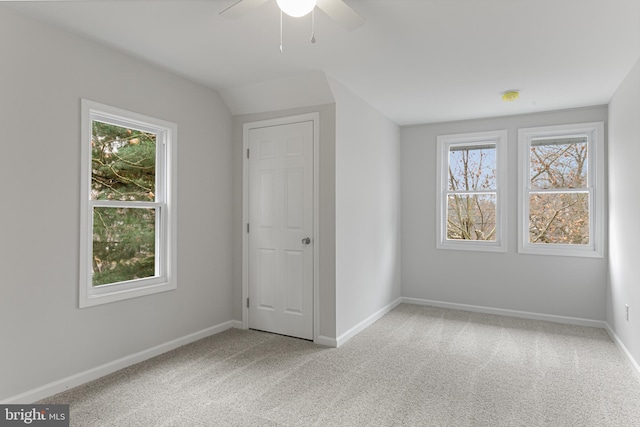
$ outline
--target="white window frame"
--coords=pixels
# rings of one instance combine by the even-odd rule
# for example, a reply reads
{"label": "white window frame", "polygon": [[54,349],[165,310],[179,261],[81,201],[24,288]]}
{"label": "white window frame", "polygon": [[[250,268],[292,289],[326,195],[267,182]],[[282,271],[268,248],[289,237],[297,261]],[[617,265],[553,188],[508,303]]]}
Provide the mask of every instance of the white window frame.
{"label": "white window frame", "polygon": [[[507,146],[507,130],[496,130],[494,131],[478,132],[437,136],[437,179],[436,222],[437,226],[436,235],[436,248],[441,249],[448,249],[495,252],[506,252],[507,248]],[[447,198],[451,192],[448,185],[449,157],[450,148],[455,146],[470,147],[476,145],[485,145],[488,143],[495,144],[496,150],[496,189],[490,193],[496,193],[496,241],[464,240],[447,240]]]}
{"label": "white window frame", "polygon": [[[81,192],[80,203],[81,207],[79,295],[79,307],[83,308],[177,289],[176,274],[176,241],[177,221],[175,209],[177,124],[85,99],[81,99]],[[128,202],[91,200],[92,155],[91,150],[92,124],[94,120],[128,128],[150,132],[156,134],[156,199],[152,202]],[[102,285],[97,287],[92,286],[93,212],[95,206],[150,208],[156,208],[156,275],[152,277]]]}
{"label": "white window frame", "polygon": [[[519,223],[518,244],[518,252],[528,254],[603,258],[604,252],[604,122],[591,122],[586,123],[526,128],[519,129],[518,134],[519,156],[519,166],[518,219]],[[561,137],[566,137],[587,136],[587,190],[589,194],[589,211],[590,227],[589,245],[553,244],[535,244],[529,243],[529,204],[530,194],[537,191],[530,188],[530,153],[531,141],[535,139]]]}

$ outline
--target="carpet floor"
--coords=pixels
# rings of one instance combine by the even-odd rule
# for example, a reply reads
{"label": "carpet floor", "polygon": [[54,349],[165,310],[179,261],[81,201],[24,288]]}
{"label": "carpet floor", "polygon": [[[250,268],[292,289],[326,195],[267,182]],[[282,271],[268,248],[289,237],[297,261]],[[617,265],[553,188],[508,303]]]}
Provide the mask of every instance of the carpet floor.
{"label": "carpet floor", "polygon": [[72,426],[391,426],[640,426],[640,382],[626,359],[604,330],[600,329],[406,304],[402,304],[338,349],[326,348],[307,341],[254,331],[232,329],[145,361],[47,399],[38,403],[69,403]]}

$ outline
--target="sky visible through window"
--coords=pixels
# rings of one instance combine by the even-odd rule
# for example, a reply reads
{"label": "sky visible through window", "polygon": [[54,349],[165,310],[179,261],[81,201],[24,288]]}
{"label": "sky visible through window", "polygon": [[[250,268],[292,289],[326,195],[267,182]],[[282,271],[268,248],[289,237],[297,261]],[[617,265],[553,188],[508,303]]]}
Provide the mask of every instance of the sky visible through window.
{"label": "sky visible through window", "polygon": [[496,188],[496,149],[495,144],[486,144],[467,146],[454,146],[450,148],[449,157],[449,191],[472,190],[492,190]]}
{"label": "sky visible through window", "polygon": [[496,143],[477,143],[470,145],[454,145],[449,148],[448,190],[452,193],[447,195],[447,240],[472,240],[495,241],[496,237],[497,178],[496,171]]}

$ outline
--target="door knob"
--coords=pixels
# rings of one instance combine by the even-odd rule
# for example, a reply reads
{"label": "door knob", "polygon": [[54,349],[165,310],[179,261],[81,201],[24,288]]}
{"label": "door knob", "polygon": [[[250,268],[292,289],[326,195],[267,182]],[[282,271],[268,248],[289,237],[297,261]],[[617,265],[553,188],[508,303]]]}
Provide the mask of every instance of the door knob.
{"label": "door knob", "polygon": [[311,239],[308,237],[306,237],[302,239],[302,244],[307,245],[309,245],[311,243]]}

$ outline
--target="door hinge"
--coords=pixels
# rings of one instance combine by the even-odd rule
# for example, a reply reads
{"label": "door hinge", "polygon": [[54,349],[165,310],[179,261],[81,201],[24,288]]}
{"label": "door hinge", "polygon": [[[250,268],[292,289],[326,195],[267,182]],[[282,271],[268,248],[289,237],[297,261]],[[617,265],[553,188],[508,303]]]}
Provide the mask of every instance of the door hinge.
{"label": "door hinge", "polygon": [[250,149],[247,149],[246,152],[246,158],[249,159],[250,157]]}
{"label": "door hinge", "polygon": [[247,298],[247,303],[246,301],[247,307],[248,308],[250,308],[250,300],[251,299]]}
{"label": "door hinge", "polygon": [[248,222],[246,225],[246,232],[249,233],[250,231],[250,225]]}

